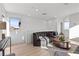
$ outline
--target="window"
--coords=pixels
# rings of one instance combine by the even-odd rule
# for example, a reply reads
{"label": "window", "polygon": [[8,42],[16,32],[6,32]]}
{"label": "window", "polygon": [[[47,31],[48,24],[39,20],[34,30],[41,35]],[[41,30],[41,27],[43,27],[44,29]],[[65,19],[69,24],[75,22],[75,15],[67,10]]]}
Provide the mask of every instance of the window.
{"label": "window", "polygon": [[16,18],[12,18],[8,19],[10,20],[10,26],[14,28],[19,28],[20,26],[20,19],[15,17]]}
{"label": "window", "polygon": [[67,21],[64,21],[64,29],[67,30],[69,29],[69,23],[71,22]]}
{"label": "window", "polygon": [[69,38],[71,39],[79,37],[79,25],[77,25],[69,29]]}

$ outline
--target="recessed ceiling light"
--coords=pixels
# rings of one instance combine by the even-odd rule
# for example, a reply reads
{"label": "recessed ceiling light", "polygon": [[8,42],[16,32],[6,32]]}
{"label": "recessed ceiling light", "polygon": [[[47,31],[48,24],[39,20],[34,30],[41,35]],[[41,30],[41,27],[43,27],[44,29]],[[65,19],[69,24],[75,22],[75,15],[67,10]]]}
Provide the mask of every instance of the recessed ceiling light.
{"label": "recessed ceiling light", "polygon": [[57,16],[53,16],[56,18],[57,18]]}
{"label": "recessed ceiling light", "polygon": [[35,9],[35,11],[39,11],[39,9]]}

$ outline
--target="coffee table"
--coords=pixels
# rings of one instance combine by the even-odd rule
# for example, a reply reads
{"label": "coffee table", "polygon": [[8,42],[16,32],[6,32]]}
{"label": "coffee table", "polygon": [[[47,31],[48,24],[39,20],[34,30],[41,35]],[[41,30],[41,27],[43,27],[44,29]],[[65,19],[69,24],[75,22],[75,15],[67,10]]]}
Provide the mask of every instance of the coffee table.
{"label": "coffee table", "polygon": [[68,49],[66,50],[70,49],[71,45],[70,47],[70,42],[68,41],[63,41],[63,42],[58,39],[59,38],[54,38],[53,40],[53,44],[58,47],[64,49]]}

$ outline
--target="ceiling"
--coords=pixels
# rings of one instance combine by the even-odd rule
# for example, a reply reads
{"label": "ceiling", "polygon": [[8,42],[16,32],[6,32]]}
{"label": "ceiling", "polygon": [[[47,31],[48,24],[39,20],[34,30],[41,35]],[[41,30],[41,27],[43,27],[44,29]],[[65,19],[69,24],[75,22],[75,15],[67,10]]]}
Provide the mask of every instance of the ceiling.
{"label": "ceiling", "polygon": [[18,14],[27,15],[28,16],[37,18],[42,19],[47,19],[56,18],[61,16],[65,16],[73,13],[79,12],[79,4],[77,3],[5,3],[3,4],[7,12],[17,13]]}

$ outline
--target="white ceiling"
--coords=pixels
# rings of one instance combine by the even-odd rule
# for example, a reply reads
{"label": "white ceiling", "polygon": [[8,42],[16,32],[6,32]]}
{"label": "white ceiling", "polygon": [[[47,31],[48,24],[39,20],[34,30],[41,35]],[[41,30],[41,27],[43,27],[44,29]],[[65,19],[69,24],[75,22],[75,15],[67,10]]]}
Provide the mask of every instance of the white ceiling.
{"label": "white ceiling", "polygon": [[[79,4],[77,3],[72,3],[74,4],[70,3],[68,4],[64,3],[66,4],[62,3],[4,3],[4,8],[5,6],[6,11],[19,14],[26,15],[31,17],[35,17],[41,19],[50,19],[54,17],[64,16],[63,15],[65,16],[66,15],[67,15],[77,12],[79,12]],[[42,15],[42,14],[46,14],[47,15]]]}

